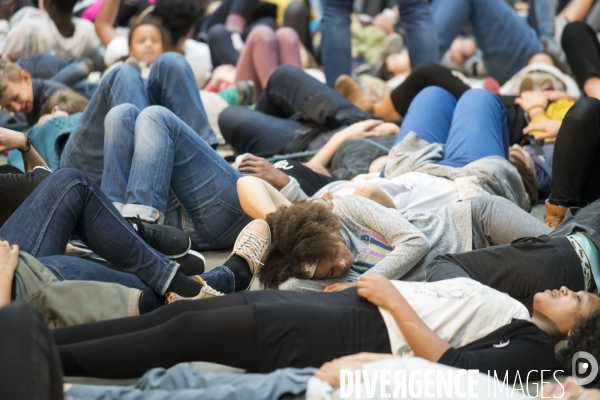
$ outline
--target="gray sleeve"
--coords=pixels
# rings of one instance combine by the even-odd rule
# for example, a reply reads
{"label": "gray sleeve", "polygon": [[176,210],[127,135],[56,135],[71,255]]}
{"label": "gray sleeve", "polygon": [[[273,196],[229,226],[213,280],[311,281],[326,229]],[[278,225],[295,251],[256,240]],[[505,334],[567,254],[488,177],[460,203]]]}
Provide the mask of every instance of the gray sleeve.
{"label": "gray sleeve", "polygon": [[344,219],[346,224],[354,226],[353,231],[360,231],[364,227],[375,232],[383,237],[393,249],[384,259],[380,261],[365,273],[379,273],[390,279],[399,279],[417,264],[430,250],[430,243],[421,231],[407,220],[399,211],[387,208],[360,196],[351,195],[342,197],[336,206],[334,212]]}
{"label": "gray sleeve", "polygon": [[291,278],[279,285],[278,289],[281,290],[313,292],[321,292],[328,286],[336,283],[345,282],[352,282],[357,280],[361,276],[353,270],[349,270],[337,279],[314,280],[308,279],[303,279]]}
{"label": "gray sleeve", "polygon": [[287,185],[280,190],[280,193],[285,197],[292,203],[295,203],[307,199],[308,197],[305,192],[301,189],[300,185],[297,180],[293,177],[289,176],[290,180]]}

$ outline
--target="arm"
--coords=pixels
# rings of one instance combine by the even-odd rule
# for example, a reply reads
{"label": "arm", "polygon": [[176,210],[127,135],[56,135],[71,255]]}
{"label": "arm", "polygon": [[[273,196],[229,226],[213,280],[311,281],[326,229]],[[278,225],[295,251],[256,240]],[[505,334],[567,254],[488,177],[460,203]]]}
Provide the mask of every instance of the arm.
{"label": "arm", "polygon": [[380,136],[379,132],[374,130],[374,128],[384,123],[379,120],[367,120],[355,123],[334,134],[330,139],[308,163],[319,165],[326,168],[334,154],[345,142],[373,136]]}
{"label": "arm", "polygon": [[556,15],[556,21],[560,21],[561,19],[565,19],[569,22],[580,21],[584,20],[591,7],[595,0],[571,0],[565,7],[557,17]]}
{"label": "arm", "polygon": [[384,259],[380,261],[364,274],[378,273],[392,279],[399,279],[418,263],[430,250],[429,242],[422,232],[413,225],[399,212],[395,209],[387,208],[370,200],[354,195],[341,197],[333,211],[343,219],[345,224],[353,224],[357,229],[367,228],[382,236],[393,249]]}
{"label": "arm", "polygon": [[237,190],[242,208],[246,214],[255,219],[265,219],[267,214],[275,211],[278,207],[283,205],[287,206],[292,204],[280,193],[271,185],[263,180],[252,176],[245,176],[237,180]]}
{"label": "arm", "polygon": [[447,350],[451,348],[450,344],[441,338],[432,330],[427,326],[402,295],[393,285],[388,279],[381,275],[373,274],[365,274],[359,280],[357,285],[358,289],[358,295],[365,298],[377,306],[390,312],[403,335],[416,356],[433,362],[437,362]]}
{"label": "arm", "polygon": [[105,0],[101,7],[94,24],[96,32],[102,43],[106,47],[114,38],[118,36],[116,29],[114,27],[114,23],[117,16],[120,4],[120,0]]}
{"label": "arm", "polygon": [[16,149],[21,151],[26,171],[29,171],[38,166],[48,167],[46,163],[32,146],[27,146],[27,136],[20,132],[14,131],[4,128],[0,128],[0,151],[7,151]]}
{"label": "arm", "polygon": [[9,304],[11,300],[12,282],[14,277],[14,273],[18,265],[19,249],[18,245],[11,245],[6,241],[0,240],[0,307]]}

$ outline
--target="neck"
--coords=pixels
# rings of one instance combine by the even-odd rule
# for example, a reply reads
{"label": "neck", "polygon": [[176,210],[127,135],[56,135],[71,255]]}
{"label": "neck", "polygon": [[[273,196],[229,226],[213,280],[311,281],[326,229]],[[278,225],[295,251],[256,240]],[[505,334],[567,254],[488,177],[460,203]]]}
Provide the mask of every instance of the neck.
{"label": "neck", "polygon": [[58,13],[55,9],[51,8],[47,10],[50,17],[53,21],[57,27],[61,35],[65,37],[69,37],[73,36],[75,29],[71,19],[73,15],[69,14],[64,14]]}
{"label": "neck", "polygon": [[550,319],[546,316],[534,310],[531,320],[536,326],[548,334],[553,342],[555,344],[562,340],[566,338],[559,330],[555,323]]}

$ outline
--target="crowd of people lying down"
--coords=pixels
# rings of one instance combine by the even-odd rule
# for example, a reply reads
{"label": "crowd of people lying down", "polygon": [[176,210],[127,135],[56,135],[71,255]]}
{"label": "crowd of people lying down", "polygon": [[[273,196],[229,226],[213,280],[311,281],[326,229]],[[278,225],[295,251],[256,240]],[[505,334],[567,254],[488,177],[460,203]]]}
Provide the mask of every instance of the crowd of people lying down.
{"label": "crowd of people lying down", "polygon": [[[337,399],[344,384],[343,370],[437,371],[478,370],[478,374],[454,381],[461,389],[479,381],[476,394],[489,399],[489,382],[539,382],[538,398],[600,399],[600,377],[580,378],[576,360],[581,353],[600,360],[600,3],[590,0],[39,0],[5,0],[0,5],[0,150],[7,161],[0,170],[0,399]],[[200,368],[190,362],[206,362],[238,369],[223,373]],[[218,250],[229,254],[221,266],[207,261],[206,252]],[[74,378],[108,378],[113,386],[72,383]],[[493,398],[531,398],[524,390],[494,394]],[[557,382],[541,386],[554,373]]]}

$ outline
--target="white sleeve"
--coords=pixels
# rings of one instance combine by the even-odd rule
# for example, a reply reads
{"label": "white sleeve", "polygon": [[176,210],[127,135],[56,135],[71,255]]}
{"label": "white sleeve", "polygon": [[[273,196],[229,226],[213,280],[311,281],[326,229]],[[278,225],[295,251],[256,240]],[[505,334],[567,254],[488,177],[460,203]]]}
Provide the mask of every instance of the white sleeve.
{"label": "white sleeve", "polygon": [[107,45],[105,53],[104,60],[106,66],[111,66],[125,57],[129,56],[129,49],[128,38],[121,36],[117,36]]}
{"label": "white sleeve", "polygon": [[188,38],[184,43],[183,49],[185,57],[193,72],[199,89],[203,88],[210,77],[211,73],[213,67],[210,52],[208,45]]}

